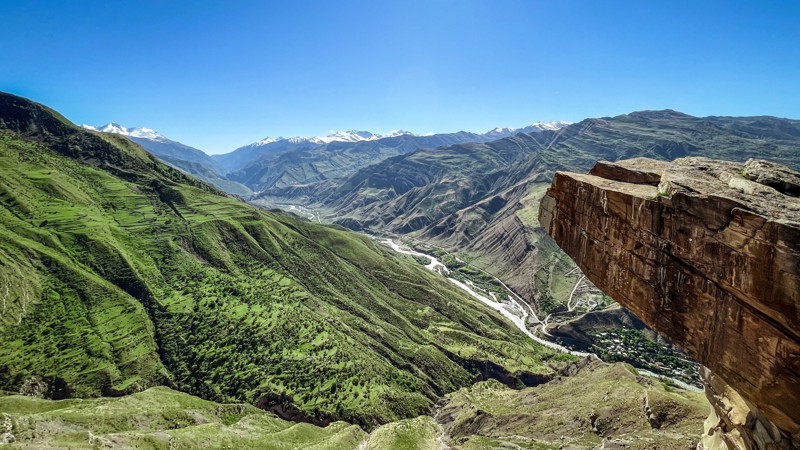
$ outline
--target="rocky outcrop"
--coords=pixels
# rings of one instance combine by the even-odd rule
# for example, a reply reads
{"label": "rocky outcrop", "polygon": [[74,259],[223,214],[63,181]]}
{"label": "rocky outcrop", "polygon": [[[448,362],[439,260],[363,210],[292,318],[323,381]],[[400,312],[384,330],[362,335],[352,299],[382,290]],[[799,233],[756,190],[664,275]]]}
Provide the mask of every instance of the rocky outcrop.
{"label": "rocky outcrop", "polygon": [[705,375],[707,393],[717,416],[716,431],[730,438],[725,443],[733,448],[788,448],[800,445],[800,201],[797,197],[800,174],[782,166],[763,161],[749,161],[745,164],[684,157],[670,163],[646,159],[633,159],[615,163],[599,162],[588,175],[558,172],[539,209],[542,226],[576,262],[591,281],[657,331],[663,333],[711,371]]}
{"label": "rocky outcrop", "polygon": [[701,439],[698,448],[703,450],[726,449],[757,449],[790,448],[791,437],[786,436],[767,417],[720,378],[712,373],[706,367],[701,367],[700,372],[705,388],[706,395],[712,407],[709,415],[704,425],[705,432]]}

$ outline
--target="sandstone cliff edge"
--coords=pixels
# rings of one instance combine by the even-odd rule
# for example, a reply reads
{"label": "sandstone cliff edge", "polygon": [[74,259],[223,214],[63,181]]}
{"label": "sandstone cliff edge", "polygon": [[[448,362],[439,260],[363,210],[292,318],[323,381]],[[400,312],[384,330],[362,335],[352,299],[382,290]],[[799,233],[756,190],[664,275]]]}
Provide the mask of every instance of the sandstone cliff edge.
{"label": "sandstone cliff edge", "polygon": [[540,224],[596,285],[659,332],[664,334],[705,367],[702,373],[713,409],[701,446],[710,447],[749,448],[791,448],[800,446],[800,203],[800,174],[786,167],[764,161],[751,160],[744,164],[699,158],[685,158],[667,162],[640,158],[611,163],[599,161],[589,174],[557,173],[540,207]]}

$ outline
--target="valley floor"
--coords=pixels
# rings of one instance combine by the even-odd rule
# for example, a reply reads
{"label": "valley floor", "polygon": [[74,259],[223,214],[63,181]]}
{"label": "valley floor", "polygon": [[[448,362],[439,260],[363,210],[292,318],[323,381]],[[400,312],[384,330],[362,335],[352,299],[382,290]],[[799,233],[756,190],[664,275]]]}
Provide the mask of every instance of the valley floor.
{"label": "valley floor", "polygon": [[[536,329],[542,329],[543,335],[548,336],[547,327],[550,316],[540,319],[532,308],[524,300],[520,298],[500,280],[488,274],[504,292],[496,292],[480,287],[472,280],[460,273],[454,273],[437,257],[426,253],[422,253],[403,246],[388,238],[380,238],[380,242],[398,253],[410,256],[425,264],[426,269],[438,273],[482,303],[499,312],[524,334],[536,342],[556,351],[575,356],[602,359],[597,354],[571,349],[553,340],[549,340],[536,334]],[[683,367],[676,369],[661,364],[657,366],[662,373],[656,373],[646,369],[651,367],[641,358],[642,354],[638,354],[639,358],[631,359],[628,354],[637,351],[642,352],[642,345],[647,346],[650,353],[658,353],[670,350],[662,348],[657,344],[647,341],[635,330],[621,329],[601,334],[616,337],[620,333],[626,336],[632,335],[639,338],[639,342],[631,343],[617,339],[609,342],[614,347],[611,352],[601,347],[603,360],[611,362],[616,361],[625,361],[635,365],[641,374],[654,378],[667,380],[683,389],[695,392],[703,392],[700,388],[685,381],[697,378],[696,374],[687,375]],[[685,359],[679,359],[692,370],[696,371],[696,363]],[[664,373],[679,375],[682,379],[671,378]],[[460,275],[461,279],[453,278]],[[532,322],[533,327],[529,328]]]}
{"label": "valley floor", "polygon": [[[387,238],[381,242],[399,253],[416,257],[427,258],[431,261],[425,265],[427,269],[444,275],[449,281],[486,305],[497,311],[510,321],[524,334],[538,343],[555,350],[576,356],[583,357],[590,356],[590,353],[571,350],[554,342],[543,339],[537,336],[528,329],[528,322],[529,314],[522,302],[514,298],[514,294],[509,291],[506,296],[507,300],[498,299],[498,295],[493,292],[478,292],[479,288],[470,280],[461,281],[449,276],[450,272],[444,264],[434,256],[404,248]],[[542,323],[533,310],[529,311],[536,323]]]}

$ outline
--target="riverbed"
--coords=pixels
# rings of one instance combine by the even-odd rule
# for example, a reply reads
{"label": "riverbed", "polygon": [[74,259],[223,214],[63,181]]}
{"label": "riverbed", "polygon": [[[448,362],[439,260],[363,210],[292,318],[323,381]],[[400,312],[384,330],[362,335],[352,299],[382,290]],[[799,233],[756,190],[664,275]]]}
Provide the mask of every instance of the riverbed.
{"label": "riverbed", "polygon": [[[449,276],[450,270],[435,256],[423,253],[404,247],[389,239],[383,239],[378,241],[399,253],[420,258],[428,259],[429,263],[425,265],[426,269],[441,274],[449,281],[489,307],[497,311],[511,322],[524,334],[538,343],[554,350],[582,357],[591,356],[599,360],[595,354],[591,353],[576,351],[542,338],[531,332],[527,325],[529,314],[513,292],[508,292],[506,300],[498,299],[494,293],[489,293],[488,297],[477,291],[475,285],[469,280],[463,282]],[[685,382],[641,369],[636,369],[640,374],[650,377],[670,380],[682,388],[694,392],[702,392],[702,390]],[[539,320],[531,309],[535,322],[542,324],[543,333],[546,323]],[[509,290],[507,286],[503,285],[505,289]]]}
{"label": "riverbed", "polygon": [[558,351],[584,357],[591,355],[597,358],[594,354],[572,350],[550,341],[541,338],[530,331],[527,326],[529,314],[521,304],[509,293],[506,300],[499,300],[494,293],[490,293],[488,297],[476,291],[474,284],[470,281],[463,282],[448,276],[450,272],[444,264],[434,256],[405,248],[388,239],[384,239],[380,242],[399,253],[422,258],[426,258],[430,261],[425,267],[446,277],[446,279],[489,307],[497,311],[514,324],[521,332],[542,345]]}

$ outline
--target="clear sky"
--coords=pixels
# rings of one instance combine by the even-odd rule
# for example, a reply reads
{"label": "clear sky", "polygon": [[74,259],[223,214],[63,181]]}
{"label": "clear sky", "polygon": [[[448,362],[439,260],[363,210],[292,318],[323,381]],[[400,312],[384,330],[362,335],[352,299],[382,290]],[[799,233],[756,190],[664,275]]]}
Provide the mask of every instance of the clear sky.
{"label": "clear sky", "polygon": [[399,128],[414,132],[485,131],[496,126],[520,127],[536,121],[569,120],[615,115],[636,110],[670,108],[696,115],[772,115],[800,119],[800,0],[740,1],[487,0],[319,1],[118,1],[19,1],[0,1],[0,89],[50,105],[77,123],[102,124],[110,122],[153,128],[171,138],[213,153],[225,152],[267,136],[324,135],[333,130],[361,129],[380,133]]}

